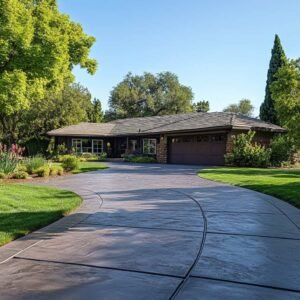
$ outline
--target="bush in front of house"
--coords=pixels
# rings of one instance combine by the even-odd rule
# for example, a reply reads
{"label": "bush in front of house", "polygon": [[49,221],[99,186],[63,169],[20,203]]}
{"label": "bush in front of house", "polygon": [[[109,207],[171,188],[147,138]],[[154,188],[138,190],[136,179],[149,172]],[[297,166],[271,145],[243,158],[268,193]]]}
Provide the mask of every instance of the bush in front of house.
{"label": "bush in front of house", "polygon": [[71,171],[75,170],[79,168],[79,160],[77,156],[73,155],[64,155],[61,160],[63,169],[67,171]]}
{"label": "bush in front of house", "polygon": [[31,157],[30,157],[26,159],[23,161],[23,165],[25,166],[27,171],[29,174],[33,174],[37,172],[35,171],[42,167],[47,163],[43,156],[39,155]]}
{"label": "bush in front of house", "polygon": [[20,171],[27,172],[27,167],[25,165],[21,164],[19,164],[16,169],[16,171]]}
{"label": "bush in front of house", "polygon": [[24,171],[17,171],[13,173],[12,173],[10,177],[10,178],[15,179],[27,179],[28,177],[28,173]]}
{"label": "bush in front of house", "polygon": [[63,167],[62,167],[58,165],[51,165],[50,168],[50,176],[55,176],[59,175],[59,176],[63,175]]}
{"label": "bush in front of house", "polygon": [[103,152],[101,153],[97,156],[97,159],[100,161],[106,161],[107,159],[107,153],[105,152]]}
{"label": "bush in front of house", "polygon": [[50,169],[49,165],[46,164],[38,168],[35,172],[36,173],[38,177],[48,177],[50,174]]}
{"label": "bush in front of house", "polygon": [[275,166],[280,166],[283,164],[288,164],[293,163],[293,157],[296,152],[296,148],[293,141],[289,136],[285,135],[281,135],[276,137],[272,140],[271,147],[271,155],[270,160],[272,165]]}
{"label": "bush in front of house", "polygon": [[124,160],[128,162],[139,163],[155,163],[156,161],[156,159],[154,157],[141,155],[127,155],[129,156],[124,156]]}
{"label": "bush in front of house", "polygon": [[253,142],[253,137],[254,139],[255,132],[250,130],[247,134],[240,134],[236,136],[233,136],[233,145],[231,153],[225,154],[225,161],[227,165],[230,165],[242,167],[257,167],[262,168],[267,167],[270,163],[271,150],[267,149],[263,146]]}

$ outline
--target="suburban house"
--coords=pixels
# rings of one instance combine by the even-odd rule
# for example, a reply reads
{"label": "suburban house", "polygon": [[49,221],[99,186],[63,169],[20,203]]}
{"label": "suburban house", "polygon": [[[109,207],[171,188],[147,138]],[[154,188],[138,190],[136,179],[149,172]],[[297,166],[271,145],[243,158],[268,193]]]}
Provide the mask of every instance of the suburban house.
{"label": "suburban house", "polygon": [[268,146],[273,136],[286,130],[276,125],[264,122],[260,120],[231,113],[219,112],[206,113],[200,112],[191,113],[161,116],[121,119],[107,123],[82,123],[65,127],[48,132],[49,136],[55,137],[55,145],[64,144],[69,148],[78,153],[83,152],[98,153],[107,152],[109,157],[120,157],[125,154],[144,154],[156,156],[158,163],[190,164],[224,165],[224,154],[230,151],[232,143],[231,136],[251,130],[256,131],[255,141],[261,144]]}

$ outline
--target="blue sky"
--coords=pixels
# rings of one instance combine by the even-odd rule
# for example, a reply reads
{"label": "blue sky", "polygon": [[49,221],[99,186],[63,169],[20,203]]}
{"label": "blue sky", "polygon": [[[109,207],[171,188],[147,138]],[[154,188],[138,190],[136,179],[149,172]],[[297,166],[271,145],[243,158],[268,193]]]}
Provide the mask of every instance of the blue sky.
{"label": "blue sky", "polygon": [[110,91],[129,71],[135,74],[141,74],[145,71],[156,73],[166,71],[171,71],[178,75],[180,82],[191,87],[194,93],[194,101],[205,99],[210,101],[212,111],[220,111],[227,105],[243,98],[250,98],[256,107],[256,116],[260,105],[263,100],[267,70],[275,33],[279,35],[287,56],[291,58],[300,57],[300,0],[225,0],[111,0],[58,0],[61,11],[70,15],[73,20],[81,23],[85,31],[89,34],[95,36],[97,40],[90,55],[98,60],[99,66],[97,73],[93,76],[78,68],[75,69],[76,80],[88,88],[94,97],[99,98],[106,110]]}

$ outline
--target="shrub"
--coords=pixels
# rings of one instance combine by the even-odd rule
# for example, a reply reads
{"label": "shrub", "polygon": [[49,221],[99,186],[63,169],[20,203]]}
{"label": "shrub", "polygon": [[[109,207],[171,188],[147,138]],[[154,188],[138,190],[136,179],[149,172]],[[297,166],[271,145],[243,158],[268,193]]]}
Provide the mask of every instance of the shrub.
{"label": "shrub", "polygon": [[6,178],[6,174],[5,174],[1,172],[0,173],[0,179],[5,179]]}
{"label": "shrub", "polygon": [[270,158],[271,150],[267,149],[263,146],[252,142],[255,132],[250,130],[247,134],[240,134],[237,136],[233,136],[233,145],[232,152],[225,155],[225,160],[226,164],[231,165],[243,167],[267,167],[270,162]]}
{"label": "shrub", "polygon": [[9,149],[7,146],[0,143],[0,172],[6,174],[8,174],[14,172],[17,166],[19,160],[24,150],[25,149],[15,144],[13,144]]}
{"label": "shrub", "polygon": [[20,171],[27,172],[27,167],[25,165],[21,164],[19,164],[16,169],[16,171]]}
{"label": "shrub", "polygon": [[156,161],[157,160],[153,157],[140,155],[129,155],[125,157],[124,156],[124,160],[129,162],[138,163],[155,163]]}
{"label": "shrub", "polygon": [[42,156],[38,155],[37,156],[31,157],[26,159],[23,164],[25,165],[28,173],[31,174],[36,173],[36,170],[42,167],[46,164],[46,161]]}
{"label": "shrub", "polygon": [[63,175],[64,171],[63,167],[59,166],[56,166],[57,170],[57,175],[59,175],[59,176]]}
{"label": "shrub", "polygon": [[55,176],[58,174],[58,170],[57,167],[59,167],[55,165],[51,165],[50,168],[50,176]]}
{"label": "shrub", "polygon": [[107,153],[105,152],[103,152],[98,155],[98,160],[101,161],[106,161],[107,157]]}
{"label": "shrub", "polygon": [[272,140],[271,147],[271,155],[270,160],[272,165],[275,166],[280,166],[284,163],[288,164],[292,162],[293,161],[293,157],[296,151],[296,149],[292,140],[292,139],[287,136],[283,136],[281,135],[276,137]]}
{"label": "shrub", "polygon": [[24,171],[17,171],[11,174],[13,175],[9,176],[13,179],[27,179],[28,177],[28,173]]}
{"label": "shrub", "polygon": [[64,155],[62,159],[62,166],[64,170],[68,171],[72,171],[79,168],[79,160],[76,156],[72,155]]}
{"label": "shrub", "polygon": [[45,165],[43,166],[38,168],[35,172],[38,176],[39,177],[48,177],[50,174],[50,169],[49,165]]}

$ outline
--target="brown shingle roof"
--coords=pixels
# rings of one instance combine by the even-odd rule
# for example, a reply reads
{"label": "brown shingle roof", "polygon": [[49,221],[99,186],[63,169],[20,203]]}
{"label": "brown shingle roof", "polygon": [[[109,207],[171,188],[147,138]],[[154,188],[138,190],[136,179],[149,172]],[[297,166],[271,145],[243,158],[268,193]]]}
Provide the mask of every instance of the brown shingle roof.
{"label": "brown shingle roof", "polygon": [[180,131],[191,131],[218,128],[249,129],[263,131],[283,132],[287,131],[279,126],[256,119],[243,116],[237,114],[222,112],[204,113],[200,112],[196,113],[191,113],[163,116],[121,119],[107,123],[81,123],[77,125],[73,125],[51,131],[47,134],[54,136],[109,136],[160,133],[164,133]]}

